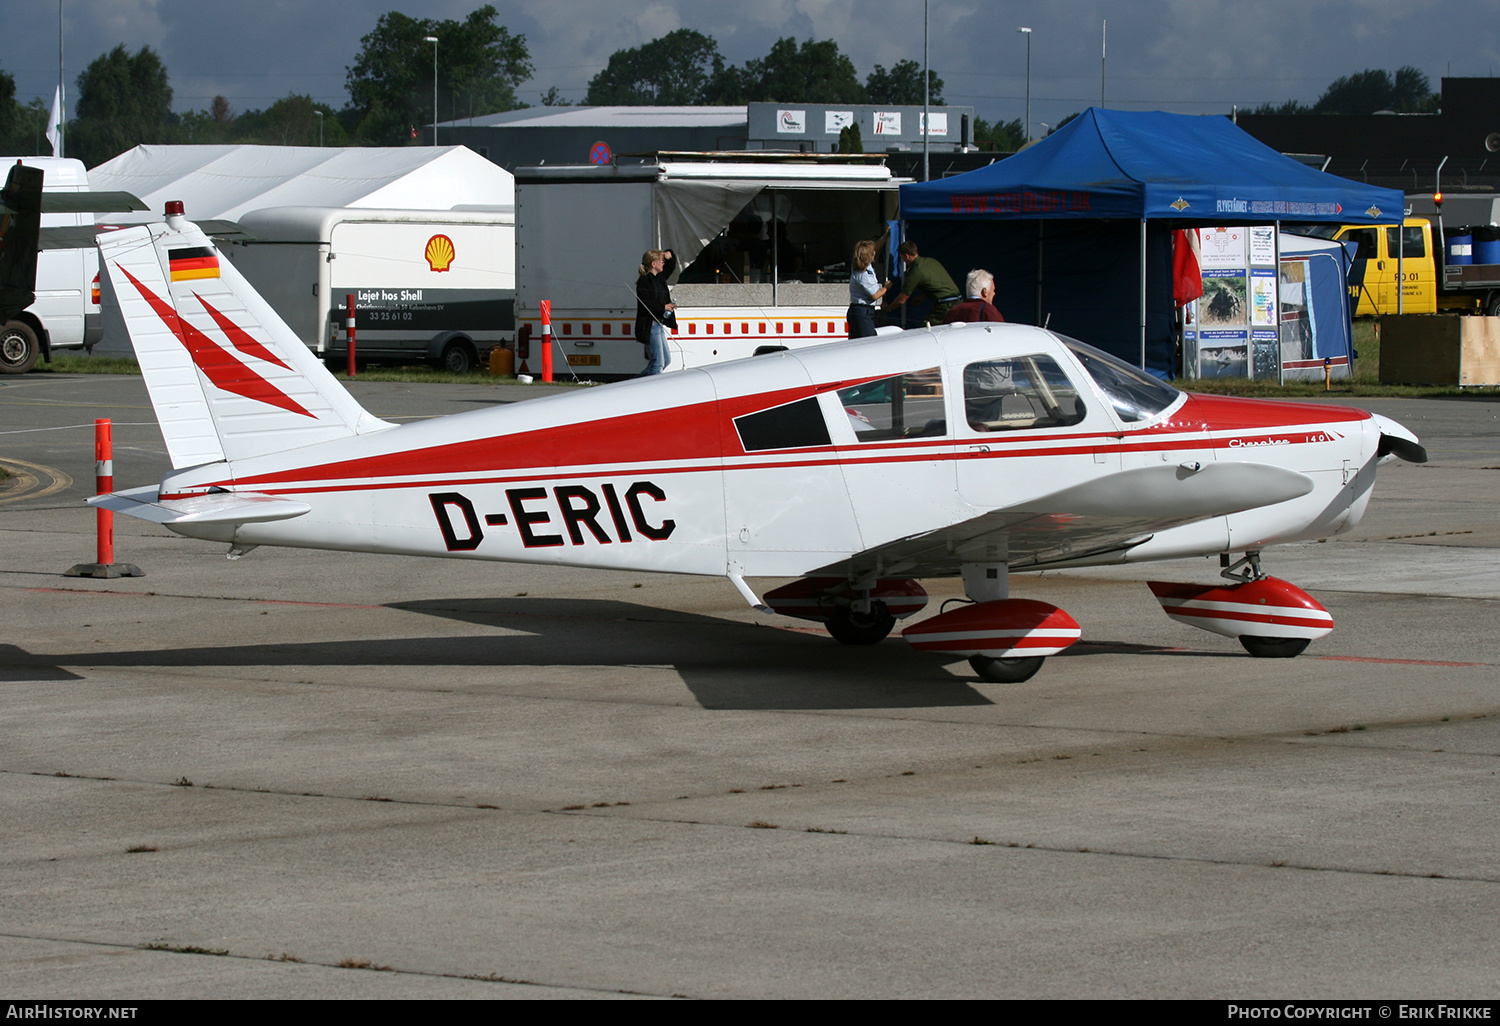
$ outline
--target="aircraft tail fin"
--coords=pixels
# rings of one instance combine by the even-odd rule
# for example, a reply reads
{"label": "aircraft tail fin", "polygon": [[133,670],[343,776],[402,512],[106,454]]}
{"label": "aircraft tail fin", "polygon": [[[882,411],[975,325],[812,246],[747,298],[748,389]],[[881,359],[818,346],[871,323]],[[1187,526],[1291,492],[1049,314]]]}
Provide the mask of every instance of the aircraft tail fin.
{"label": "aircraft tail fin", "polygon": [[133,345],[175,469],[272,453],[391,427],[363,409],[199,229],[170,204],[166,223],[109,232],[98,237],[106,333],[123,328]]}
{"label": "aircraft tail fin", "polygon": [[44,174],[42,169],[23,165],[18,161],[11,169],[0,197],[0,324],[8,321],[35,301],[35,284]]}

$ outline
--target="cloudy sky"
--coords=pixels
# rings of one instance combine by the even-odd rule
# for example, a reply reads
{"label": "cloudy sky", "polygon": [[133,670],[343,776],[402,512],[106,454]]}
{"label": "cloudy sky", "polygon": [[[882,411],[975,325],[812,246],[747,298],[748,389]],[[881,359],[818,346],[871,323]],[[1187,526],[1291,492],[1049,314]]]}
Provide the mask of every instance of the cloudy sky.
{"label": "cloudy sky", "polygon": [[[1436,85],[1442,76],[1488,76],[1500,68],[1500,4],[1493,0],[1196,0],[1003,2],[999,0],[931,0],[931,62],[951,103],[970,105],[990,120],[1022,117],[1026,92],[1026,41],[1016,27],[1032,27],[1032,122],[1048,125],[1101,99],[1101,27],[1108,20],[1105,101],[1111,107],[1209,113],[1293,98],[1311,102],[1333,78],[1368,68],[1419,67]],[[168,66],[177,110],[206,109],[216,94],[226,95],[236,110],[261,108],[293,92],[343,106],[346,69],[379,15],[394,8],[413,16],[458,20],[480,4],[472,0],[63,0],[65,72],[70,89],[85,64],[117,44],[154,47]],[[922,0],[757,0],[752,4],[717,0],[494,0],[502,24],[526,37],[536,68],[534,79],[521,87],[521,99],[534,103],[551,85],[576,102],[611,53],[686,26],[711,35],[734,64],[765,54],[777,37],[835,39],[864,77],[874,65],[922,57]],[[58,73],[58,0],[4,0],[5,40],[0,67],[16,77],[18,100],[52,96]]]}

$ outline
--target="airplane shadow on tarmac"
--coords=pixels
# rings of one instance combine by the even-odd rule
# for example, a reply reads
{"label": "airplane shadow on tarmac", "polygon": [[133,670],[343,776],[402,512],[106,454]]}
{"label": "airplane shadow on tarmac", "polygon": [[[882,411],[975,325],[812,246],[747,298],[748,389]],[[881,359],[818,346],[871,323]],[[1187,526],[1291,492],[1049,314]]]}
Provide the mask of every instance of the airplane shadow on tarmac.
{"label": "airplane shadow on tarmac", "polygon": [[[915,651],[895,636],[876,646],[844,646],[826,637],[615,601],[576,599],[451,599],[391,603],[387,608],[464,622],[487,630],[467,636],[385,638],[351,637],[346,640],[191,646],[127,651],[96,650],[36,655],[12,645],[0,645],[0,681],[77,680],[82,676],[69,668],[249,666],[385,666],[425,670],[424,682],[439,682],[444,671],[497,666],[667,666],[675,669],[701,706],[710,709],[805,709],[924,708],[994,704],[971,680],[960,679],[945,667],[952,659]],[[517,633],[490,634],[494,627]]]}
{"label": "airplane shadow on tarmac", "polygon": [[844,646],[825,636],[610,600],[458,599],[393,603],[390,608],[461,621],[479,626],[529,632],[524,636],[475,638],[490,654],[487,662],[501,661],[523,665],[666,665],[674,668],[702,707],[713,709],[792,709],[921,708],[994,704],[968,681],[953,677],[941,658],[917,652],[896,637],[876,646]]}

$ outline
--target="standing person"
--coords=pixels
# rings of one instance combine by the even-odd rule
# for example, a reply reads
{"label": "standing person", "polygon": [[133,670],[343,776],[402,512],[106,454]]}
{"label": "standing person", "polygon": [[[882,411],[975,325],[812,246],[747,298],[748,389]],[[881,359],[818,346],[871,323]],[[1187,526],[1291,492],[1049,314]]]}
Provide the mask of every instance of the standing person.
{"label": "standing person", "polygon": [[931,301],[934,307],[927,315],[928,323],[940,323],[959,297],[959,290],[948,273],[939,262],[932,258],[920,257],[915,243],[909,240],[898,246],[898,254],[906,268],[902,276],[901,294],[885,308],[889,311],[903,305],[913,296],[919,293]]}
{"label": "standing person", "polygon": [[877,277],[872,266],[878,246],[877,240],[863,240],[856,244],[852,257],[853,272],[850,278],[850,304],[847,316],[849,339],[855,339],[876,336],[874,314],[876,303],[885,293],[889,286],[889,279],[883,284],[877,284]]}
{"label": "standing person", "polygon": [[667,280],[676,268],[675,256],[671,250],[648,250],[643,255],[636,284],[637,312],[635,331],[636,339],[646,347],[647,365],[638,377],[659,374],[670,364],[670,353],[667,346],[666,331],[669,326],[675,330],[675,305],[672,301]]}
{"label": "standing person", "polygon": [[993,276],[988,270],[976,269],[967,274],[964,301],[955,305],[946,317],[945,323],[968,322],[1003,322],[1004,318],[993,304],[996,288]]}

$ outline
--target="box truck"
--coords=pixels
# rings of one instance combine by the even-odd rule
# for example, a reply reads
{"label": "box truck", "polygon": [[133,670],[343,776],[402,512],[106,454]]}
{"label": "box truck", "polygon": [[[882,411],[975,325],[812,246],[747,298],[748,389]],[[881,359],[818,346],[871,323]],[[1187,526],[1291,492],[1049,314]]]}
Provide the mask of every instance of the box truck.
{"label": "box truck", "polygon": [[289,206],[250,211],[237,219],[245,234],[220,242],[221,250],[309,347],[337,367],[347,361],[346,302],[349,295],[356,297],[356,358],[386,361],[423,361],[460,374],[477,366],[480,352],[515,338],[515,214],[511,206],[442,211]]}

